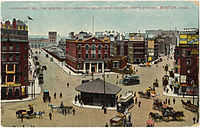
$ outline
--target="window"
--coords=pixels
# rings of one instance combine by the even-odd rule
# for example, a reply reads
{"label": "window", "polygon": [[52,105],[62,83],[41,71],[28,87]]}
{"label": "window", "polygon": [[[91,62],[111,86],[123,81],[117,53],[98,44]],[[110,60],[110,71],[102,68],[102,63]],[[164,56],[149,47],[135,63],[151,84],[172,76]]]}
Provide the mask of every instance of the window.
{"label": "window", "polygon": [[98,49],[100,52],[101,48],[101,45],[98,45]]}
{"label": "window", "polygon": [[107,54],[105,54],[105,58],[107,58]]}
{"label": "window", "polygon": [[27,65],[24,65],[24,70],[27,70]]}
{"label": "window", "polygon": [[2,68],[2,72],[6,72],[6,64],[3,64]]}
{"label": "window", "polygon": [[7,45],[5,44],[3,44],[3,50],[6,50],[7,49]]}
{"label": "window", "polygon": [[175,68],[175,73],[178,73],[178,68]]}
{"label": "window", "polygon": [[81,69],[81,63],[78,63],[78,69]]}
{"label": "window", "polygon": [[24,45],[24,50],[27,50],[27,45]]}
{"label": "window", "polygon": [[79,51],[81,51],[81,45],[79,45],[78,48]]}
{"label": "window", "polygon": [[3,54],[2,57],[2,61],[6,61],[6,54]]}
{"label": "window", "polygon": [[176,50],[176,55],[179,56],[179,50]]}
{"label": "window", "polygon": [[113,64],[113,68],[118,68],[119,66],[119,62],[114,62]]}
{"label": "window", "polygon": [[12,64],[8,64],[7,71],[14,71],[14,65]]}
{"label": "window", "polygon": [[27,54],[24,54],[24,60],[27,60]]}
{"label": "window", "polygon": [[15,82],[18,83],[20,82],[20,77],[21,76],[17,75],[15,77]]}
{"label": "window", "polygon": [[12,75],[8,75],[7,78],[7,82],[13,82],[14,78],[14,76]]}
{"label": "window", "polygon": [[16,44],[16,50],[19,50],[20,49],[19,44]]}
{"label": "window", "polygon": [[86,51],[90,50],[89,49],[89,45],[86,45],[85,48]]}
{"label": "window", "polygon": [[187,59],[187,65],[190,65],[191,63],[191,59]]}
{"label": "window", "polygon": [[5,84],[5,81],[6,77],[2,75],[2,78],[1,83],[4,84]]}
{"label": "window", "polygon": [[27,77],[24,77],[24,83],[27,83]]}
{"label": "window", "polygon": [[19,71],[19,64],[16,64],[16,71]]}
{"label": "window", "polygon": [[187,52],[187,56],[191,56],[191,51],[189,49]]}
{"label": "window", "polygon": [[96,47],[93,43],[91,50],[96,50]]}
{"label": "window", "polygon": [[101,54],[98,54],[98,58],[101,58]]}
{"label": "window", "polygon": [[81,54],[78,54],[78,58],[81,58]]}
{"label": "window", "polygon": [[188,68],[187,73],[191,73],[190,68],[189,70]]}
{"label": "window", "polygon": [[9,50],[13,50],[13,44],[9,44]]}
{"label": "window", "polygon": [[10,54],[9,57],[9,61],[13,61],[13,55]]}
{"label": "window", "polygon": [[93,59],[94,57],[95,59],[95,54],[91,54]]}
{"label": "window", "polygon": [[108,46],[106,44],[105,46],[105,50],[107,51],[108,50]]}
{"label": "window", "polygon": [[88,54],[85,54],[85,58],[89,58]]}
{"label": "window", "polygon": [[20,55],[18,54],[16,54],[16,61],[19,61],[20,59]]}

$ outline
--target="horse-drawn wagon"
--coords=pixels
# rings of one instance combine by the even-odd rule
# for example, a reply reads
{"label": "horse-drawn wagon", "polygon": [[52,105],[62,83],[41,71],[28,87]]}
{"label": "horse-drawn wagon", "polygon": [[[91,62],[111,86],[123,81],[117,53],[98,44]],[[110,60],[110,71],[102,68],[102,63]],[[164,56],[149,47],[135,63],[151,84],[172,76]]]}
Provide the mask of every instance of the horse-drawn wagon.
{"label": "horse-drawn wagon", "polygon": [[188,110],[194,112],[198,112],[198,106],[190,103],[184,102],[186,101],[181,100],[183,107]]}

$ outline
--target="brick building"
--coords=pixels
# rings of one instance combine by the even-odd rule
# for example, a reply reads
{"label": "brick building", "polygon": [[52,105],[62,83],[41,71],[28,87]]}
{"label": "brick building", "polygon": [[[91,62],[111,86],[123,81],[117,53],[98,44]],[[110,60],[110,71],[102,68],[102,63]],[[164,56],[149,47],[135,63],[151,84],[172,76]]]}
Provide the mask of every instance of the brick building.
{"label": "brick building", "polygon": [[[181,87],[182,91],[183,92],[187,92],[188,90],[192,90],[192,88],[194,85],[197,89],[198,87],[198,64],[199,50],[199,46],[198,35],[192,35],[188,34],[190,35],[180,35],[180,37],[183,37],[185,38],[183,42],[183,38],[181,40],[180,38],[180,43],[175,49],[175,53],[174,57],[175,61],[175,79],[176,87]],[[192,42],[191,40],[195,41],[197,42]],[[191,36],[193,37],[188,37]],[[190,43],[191,42],[193,43]]]}
{"label": "brick building", "polygon": [[106,72],[107,71],[110,71],[109,67],[110,49],[110,41],[100,40],[95,37],[91,37],[89,38],[84,40],[80,39],[75,40],[69,39],[66,40],[66,59],[67,67],[71,69],[73,72],[86,73],[97,73],[104,72],[104,68]]}
{"label": "brick building", "polygon": [[29,47],[28,42],[28,27],[23,22],[19,20],[13,19],[12,25],[9,20],[4,23],[1,22],[1,98],[2,100],[9,99],[20,99],[28,97],[28,84],[29,86],[28,77],[28,51]]}

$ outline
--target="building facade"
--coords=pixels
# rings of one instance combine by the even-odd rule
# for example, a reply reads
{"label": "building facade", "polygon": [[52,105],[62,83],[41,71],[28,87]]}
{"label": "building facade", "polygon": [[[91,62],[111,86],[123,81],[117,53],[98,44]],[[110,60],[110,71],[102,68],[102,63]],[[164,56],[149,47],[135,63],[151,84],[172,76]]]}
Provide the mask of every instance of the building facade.
{"label": "building facade", "polygon": [[72,70],[73,72],[84,73],[100,73],[106,71],[110,71],[109,67],[110,49],[110,41],[108,41],[100,40],[95,37],[92,37],[85,40],[80,39],[76,40],[67,39],[66,42],[66,66]]}
{"label": "building facade", "polygon": [[57,42],[57,32],[50,32],[48,33],[49,43],[56,44]]}
{"label": "building facade", "polygon": [[198,42],[199,35],[195,34],[183,34],[185,35],[180,35],[180,39],[179,44],[177,47],[176,45],[174,57],[175,61],[174,67],[175,69],[175,86],[181,88],[181,92],[186,92],[193,89],[193,85],[196,89],[194,90],[198,90],[198,68],[199,58],[198,60],[199,54],[199,40]]}
{"label": "building facade", "polygon": [[20,99],[28,97],[28,88],[29,84],[28,79],[28,51],[29,47],[28,42],[28,27],[23,22],[19,20],[13,19],[12,25],[9,21],[7,21],[3,24],[2,22],[1,25],[1,98],[2,100],[9,99]]}

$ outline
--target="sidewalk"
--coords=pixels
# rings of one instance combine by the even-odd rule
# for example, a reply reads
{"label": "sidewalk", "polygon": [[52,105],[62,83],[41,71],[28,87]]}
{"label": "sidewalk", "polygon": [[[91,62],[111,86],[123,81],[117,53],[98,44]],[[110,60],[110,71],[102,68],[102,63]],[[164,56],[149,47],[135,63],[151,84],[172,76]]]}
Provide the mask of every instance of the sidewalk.
{"label": "sidewalk", "polygon": [[[98,106],[88,105],[81,105],[77,100],[76,104],[74,100],[72,103],[72,104],[78,107],[84,108],[97,109],[102,109],[102,106]],[[116,107],[107,107],[107,110],[116,110],[118,108]]]}
{"label": "sidewalk", "polygon": [[[68,74],[73,75],[77,75],[82,76],[82,74],[80,73],[75,73],[65,66],[66,65],[67,65],[65,62],[63,63],[59,61],[55,58],[42,49],[43,50],[41,50],[45,57],[47,53],[48,54],[50,59],[51,57],[54,58],[53,61],[54,62],[64,71]],[[119,73],[111,72],[105,72],[105,74],[117,74]],[[97,75],[103,75],[103,73],[94,73],[95,77]]]}

